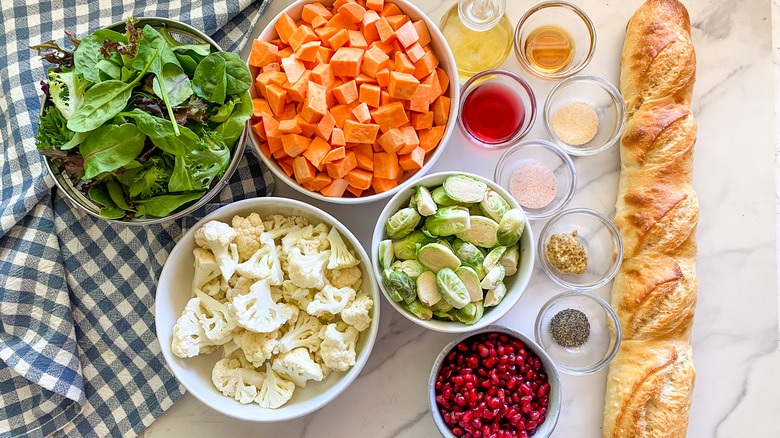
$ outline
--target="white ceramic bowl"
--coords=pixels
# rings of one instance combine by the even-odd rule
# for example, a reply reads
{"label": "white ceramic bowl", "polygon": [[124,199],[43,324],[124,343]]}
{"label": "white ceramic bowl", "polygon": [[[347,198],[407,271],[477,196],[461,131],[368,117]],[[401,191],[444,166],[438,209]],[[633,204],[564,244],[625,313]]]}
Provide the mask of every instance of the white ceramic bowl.
{"label": "white ceramic bowl", "polygon": [[[390,190],[378,194],[362,196],[357,198],[345,192],[345,197],[327,197],[318,192],[313,192],[304,188],[292,177],[288,176],[275,160],[266,158],[259,149],[260,142],[254,132],[249,133],[249,147],[269,167],[276,179],[282,181],[297,191],[318,200],[341,204],[360,204],[387,198],[400,191],[414,184],[414,180],[425,174],[441,156],[455,128],[460,98],[460,89],[458,81],[458,72],[452,52],[445,39],[434,22],[423,12],[407,0],[393,0],[389,3],[395,4],[414,21],[421,19],[426,23],[431,39],[430,45],[439,59],[441,68],[446,72],[450,80],[450,85],[446,95],[451,98],[449,116],[442,139],[432,153],[426,155],[425,163],[421,169],[405,176],[401,184]],[[292,3],[276,16],[260,34],[257,39],[264,41],[270,41],[278,36],[274,26],[281,14],[286,13],[295,19],[300,18],[303,7],[307,4],[314,3],[319,1],[328,6],[332,5],[333,1],[327,0],[299,0]],[[256,77],[258,69],[249,66],[252,76]],[[257,97],[257,91],[253,87],[249,90],[253,98]],[[249,41],[250,47],[253,42]]]}
{"label": "white ceramic bowl", "polygon": [[[268,197],[242,200],[223,207],[208,215],[182,236],[167,259],[160,276],[155,305],[155,323],[163,355],[172,372],[191,394],[208,406],[226,415],[242,420],[260,422],[274,422],[288,420],[306,415],[324,406],[345,390],[358,375],[367,361],[375,340],[379,324],[379,294],[367,254],[353,234],[335,218],[317,208],[299,201],[284,198]],[[212,383],[211,374],[214,365],[221,357],[221,348],[212,354],[183,359],[172,354],[170,345],[174,325],[191,296],[190,281],[194,274],[192,250],[196,247],[193,232],[208,220],[218,220],[229,223],[234,215],[247,215],[255,211],[264,218],[271,214],[304,216],[312,223],[324,222],[336,228],[360,260],[363,277],[362,290],[370,295],[374,302],[371,326],[360,334],[356,349],[357,353],[356,364],[346,372],[333,371],[323,382],[309,382],[305,389],[297,388],[289,402],[278,409],[265,409],[256,404],[242,404],[221,394]]]}
{"label": "white ceramic bowl", "polygon": [[[387,300],[392,306],[396,310],[413,322],[421,326],[438,332],[455,333],[471,332],[489,326],[507,313],[517,303],[528,284],[533,270],[535,255],[534,235],[529,222],[526,218],[525,229],[519,242],[520,250],[520,259],[517,271],[514,275],[506,277],[504,281],[507,291],[506,295],[497,306],[485,308],[483,317],[472,325],[466,325],[458,321],[445,321],[433,319],[425,321],[418,318],[399,304],[390,299],[383,285],[379,282],[379,287]],[[414,188],[419,185],[431,188],[440,186],[447,177],[454,174],[461,174],[470,176],[484,182],[492,189],[505,198],[512,208],[522,209],[515,199],[504,189],[496,183],[481,176],[463,172],[442,172],[425,176],[416,181],[414,185],[407,186],[390,199],[377,220],[372,238],[371,257],[374,271],[377,279],[381,279],[382,273],[378,259],[378,251],[379,243],[386,238],[385,224],[390,216],[400,209],[408,206],[409,200],[414,193]]]}

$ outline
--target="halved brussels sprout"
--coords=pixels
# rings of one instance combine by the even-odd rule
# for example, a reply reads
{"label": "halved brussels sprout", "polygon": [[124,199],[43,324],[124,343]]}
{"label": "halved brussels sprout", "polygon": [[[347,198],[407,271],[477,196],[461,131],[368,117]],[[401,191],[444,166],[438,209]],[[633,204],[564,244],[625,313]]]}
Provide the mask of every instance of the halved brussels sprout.
{"label": "halved brussels sprout", "polygon": [[461,322],[467,325],[472,325],[482,318],[484,313],[484,309],[483,305],[481,301],[476,301],[470,303],[463,308],[454,312],[455,317]]}
{"label": "halved brussels sprout", "polygon": [[478,301],[483,299],[483,294],[478,276],[473,268],[465,266],[461,266],[455,270],[456,274],[463,283],[469,295],[470,302]]}
{"label": "halved brussels sprout", "polygon": [[437,310],[433,310],[433,317],[437,319],[449,321],[455,321],[456,319],[453,315],[447,312]]}
{"label": "halved brussels sprout", "polygon": [[446,193],[442,187],[438,187],[431,191],[432,198],[437,205],[442,206],[454,206],[458,204],[458,202],[449,197]]}
{"label": "halved brussels sprout", "polygon": [[454,309],[455,308],[444,299],[443,298],[433,306],[433,309],[436,310],[444,312],[448,312]]}
{"label": "halved brussels sprout", "polygon": [[427,270],[427,269],[416,260],[406,260],[402,261],[398,260],[400,261],[395,261],[392,265],[392,269],[398,271],[402,271],[406,273],[411,279],[415,280],[422,273]]}
{"label": "halved brussels sprout", "polygon": [[440,293],[446,302],[455,308],[460,309],[469,304],[469,294],[463,283],[457,275],[454,270],[445,267],[438,271],[437,276],[437,286]]}
{"label": "halved brussels sprout", "polygon": [[412,208],[403,208],[395,213],[387,220],[386,227],[387,236],[391,239],[396,240],[405,237],[413,231],[418,224],[421,218],[417,211]]}
{"label": "halved brussels sprout", "polygon": [[445,236],[454,235],[470,228],[470,216],[467,209],[456,206],[439,208],[435,214],[426,218],[424,226],[431,234],[438,236]]}
{"label": "halved brussels sprout", "polygon": [[488,187],[485,183],[469,176],[460,174],[455,174],[446,178],[442,186],[445,192],[450,198],[459,203],[479,203],[484,197]]}
{"label": "halved brussels sprout", "polygon": [[434,306],[441,301],[443,301],[440,293],[439,293],[436,281],[436,274],[431,271],[424,271],[416,278],[417,293],[418,297],[422,303],[428,306]]}
{"label": "halved brussels sprout", "polygon": [[460,261],[448,247],[438,243],[432,243],[422,247],[418,252],[417,257],[418,261],[424,266],[433,271],[437,272],[443,268],[457,269],[460,265]]}
{"label": "halved brussels sprout", "polygon": [[481,282],[481,288],[488,290],[496,288],[498,284],[502,282],[505,277],[505,269],[502,264],[497,264],[488,272]]}
{"label": "halved brussels sprout", "polygon": [[416,258],[416,254],[419,248],[427,244],[435,241],[434,239],[426,235],[421,230],[416,230],[401,239],[393,241],[393,249],[395,257],[402,260],[410,260]]}
{"label": "halved brussels sprout", "polygon": [[479,278],[484,277],[485,273],[483,266],[484,256],[478,247],[470,243],[460,240],[456,240],[455,251],[456,256],[464,263],[468,265],[474,269]]}
{"label": "halved brussels sprout", "polygon": [[388,239],[380,242],[378,252],[378,258],[380,266],[384,269],[389,269],[393,261],[394,251],[393,242]]}
{"label": "halved brussels sprout", "polygon": [[499,262],[505,267],[505,272],[506,276],[514,275],[517,271],[520,256],[519,247],[518,245],[514,245],[509,247],[500,258]]}
{"label": "halved brussels sprout", "polygon": [[493,267],[499,263],[501,257],[505,252],[507,248],[504,246],[497,246],[491,250],[485,258],[483,264],[483,268],[485,272],[489,272]]}
{"label": "halved brussels sprout", "polygon": [[433,314],[432,310],[428,308],[417,300],[415,300],[410,303],[402,302],[401,306],[408,310],[417,317],[422,320],[429,320],[432,318]]}
{"label": "halved brussels sprout", "polygon": [[484,303],[484,307],[496,306],[503,299],[507,292],[507,288],[503,282],[500,282],[495,288],[488,290],[485,296]]}
{"label": "halved brussels sprout", "polygon": [[490,218],[482,216],[470,216],[470,227],[469,229],[456,234],[457,237],[465,241],[484,248],[491,248],[497,245],[496,232],[498,228],[498,224]]}
{"label": "halved brussels sprout", "polygon": [[426,187],[419,186],[413,198],[415,204],[414,206],[417,210],[420,215],[425,216],[430,216],[436,213],[438,206],[434,201],[430,192]]}
{"label": "halved brussels sprout", "polygon": [[488,216],[495,221],[499,222],[504,214],[512,208],[509,204],[500,194],[495,191],[489,189],[484,198],[480,203],[480,206],[487,216]]}
{"label": "halved brussels sprout", "polygon": [[509,246],[516,244],[520,239],[524,230],[526,217],[523,211],[519,209],[511,209],[503,215],[499,223],[496,233],[496,239],[500,245]]}
{"label": "halved brussels sprout", "polygon": [[487,215],[481,207],[480,204],[474,204],[469,207],[469,211],[470,215],[475,216],[487,216]]}
{"label": "halved brussels sprout", "polygon": [[416,296],[415,283],[404,271],[389,271],[385,270],[382,281],[385,288],[392,300],[398,302],[402,301],[409,303],[415,300]]}

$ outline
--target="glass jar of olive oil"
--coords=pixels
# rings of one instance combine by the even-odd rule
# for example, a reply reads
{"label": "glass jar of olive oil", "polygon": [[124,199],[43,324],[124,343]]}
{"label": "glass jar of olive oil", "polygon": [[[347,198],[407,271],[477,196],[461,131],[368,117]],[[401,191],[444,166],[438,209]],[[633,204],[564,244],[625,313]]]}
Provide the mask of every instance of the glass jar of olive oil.
{"label": "glass jar of olive oil", "polygon": [[442,18],[440,25],[443,34],[451,47],[460,75],[471,76],[482,71],[497,68],[504,62],[510,51],[513,44],[513,31],[508,19],[505,14],[506,0],[459,0]]}

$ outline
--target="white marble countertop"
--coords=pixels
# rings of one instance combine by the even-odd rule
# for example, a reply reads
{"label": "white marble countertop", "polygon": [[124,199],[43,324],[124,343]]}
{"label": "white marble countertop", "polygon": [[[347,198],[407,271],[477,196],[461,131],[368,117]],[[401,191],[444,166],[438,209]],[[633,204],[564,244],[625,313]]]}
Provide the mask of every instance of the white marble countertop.
{"label": "white marble countertop", "polygon": [[[698,261],[699,295],[693,338],[697,378],[689,429],[690,437],[767,437],[780,435],[780,352],[778,348],[778,321],[775,212],[773,104],[772,23],[769,0],[687,0],[698,61],[698,74],[693,106],[700,130],[696,147],[694,180],[701,206]],[[273,437],[432,437],[438,435],[427,404],[427,380],[434,357],[453,336],[426,331],[398,314],[384,301],[379,336],[370,359],[359,378],[333,402],[316,413],[295,421],[273,424],[243,423],[215,412],[187,394],[143,433],[146,438],[185,436],[195,438],[225,435]],[[586,377],[562,376],[564,402],[554,437],[601,438],[602,409],[607,369]],[[626,22],[641,1],[575,0],[593,19],[599,36],[594,61],[583,71],[617,83],[619,56]],[[580,182],[570,207],[587,206],[610,216],[614,214],[619,164],[617,147],[597,156],[574,159]],[[551,282],[537,266],[531,283],[515,308],[499,322],[533,336],[532,323],[544,301],[563,290]],[[434,170],[467,170],[490,177],[501,153],[478,150],[456,133]],[[315,203],[347,224],[367,248],[382,202],[356,208]],[[416,4],[437,21],[453,0],[415,0]],[[509,0],[507,14],[514,24],[533,3]],[[261,21],[258,32],[290,1],[276,0]],[[530,80],[541,104],[553,84]],[[512,53],[503,67],[524,75]],[[293,191],[279,184],[276,196],[302,198]],[[528,138],[546,138],[539,119]],[[595,292],[607,299],[608,287]],[[533,226],[537,234],[543,223],[536,222]]]}

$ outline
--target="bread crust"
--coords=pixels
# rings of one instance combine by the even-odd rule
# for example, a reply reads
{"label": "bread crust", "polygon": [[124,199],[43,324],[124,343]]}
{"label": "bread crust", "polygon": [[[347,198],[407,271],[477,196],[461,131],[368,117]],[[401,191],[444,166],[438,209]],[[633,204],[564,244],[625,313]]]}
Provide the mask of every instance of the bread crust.
{"label": "bread crust", "polygon": [[605,399],[603,434],[605,438],[673,438],[686,436],[691,398],[695,379],[690,340],[696,297],[697,282],[695,268],[696,245],[695,234],[699,216],[698,200],[692,185],[693,155],[697,126],[689,106],[695,77],[696,59],[690,36],[690,21],[686,8],[677,0],[647,0],[629,20],[621,60],[620,89],[627,106],[627,122],[620,142],[621,167],[615,222],[623,240],[624,258],[613,285],[611,300],[620,320],[623,335],[620,350],[610,366]]}

